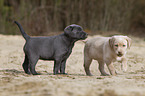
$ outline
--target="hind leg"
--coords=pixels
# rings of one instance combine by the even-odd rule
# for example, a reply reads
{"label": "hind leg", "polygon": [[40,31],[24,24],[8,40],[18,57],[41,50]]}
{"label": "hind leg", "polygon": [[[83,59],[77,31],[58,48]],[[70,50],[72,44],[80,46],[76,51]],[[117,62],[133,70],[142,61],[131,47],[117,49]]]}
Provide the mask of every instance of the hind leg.
{"label": "hind leg", "polygon": [[116,72],[114,67],[111,61],[107,60],[106,59],[106,64],[109,70],[110,74],[115,76],[116,74],[117,76],[117,72]]}
{"label": "hind leg", "polygon": [[38,61],[39,57],[35,56],[31,56],[29,59],[29,66],[31,74],[35,75],[39,75],[40,74],[36,72],[35,68],[36,64]]}
{"label": "hind leg", "polygon": [[26,54],[25,55],[25,59],[22,65],[23,68],[26,74],[30,74],[30,71],[28,67],[29,67],[29,60]]}
{"label": "hind leg", "polygon": [[99,65],[99,69],[101,73],[101,75],[106,76],[110,75],[109,74],[105,72],[104,67],[105,63],[102,61],[98,61]]}
{"label": "hind leg", "polygon": [[88,57],[84,57],[84,67],[86,74],[87,75],[92,76],[92,75],[89,68],[90,68],[90,65],[92,61],[92,59]]}

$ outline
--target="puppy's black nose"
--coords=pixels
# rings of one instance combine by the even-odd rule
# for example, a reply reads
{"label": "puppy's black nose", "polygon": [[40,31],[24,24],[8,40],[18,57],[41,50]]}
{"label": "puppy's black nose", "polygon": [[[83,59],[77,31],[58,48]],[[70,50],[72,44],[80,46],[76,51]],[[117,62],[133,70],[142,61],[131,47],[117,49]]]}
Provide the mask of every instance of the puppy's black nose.
{"label": "puppy's black nose", "polygon": [[122,52],[118,52],[118,54],[116,54],[120,57],[123,56]]}
{"label": "puppy's black nose", "polygon": [[85,37],[89,36],[88,35],[87,33],[83,31]]}
{"label": "puppy's black nose", "polygon": [[118,54],[122,54],[122,52],[118,52]]}
{"label": "puppy's black nose", "polygon": [[85,37],[88,37],[88,34],[86,32]]}

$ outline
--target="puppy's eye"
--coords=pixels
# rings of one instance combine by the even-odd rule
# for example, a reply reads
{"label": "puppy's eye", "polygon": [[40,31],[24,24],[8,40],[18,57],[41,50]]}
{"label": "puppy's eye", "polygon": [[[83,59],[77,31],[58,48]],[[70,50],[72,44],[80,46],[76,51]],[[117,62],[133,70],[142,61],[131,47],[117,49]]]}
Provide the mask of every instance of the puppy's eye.
{"label": "puppy's eye", "polygon": [[78,27],[78,31],[81,31],[83,29],[79,28]]}
{"label": "puppy's eye", "polygon": [[117,47],[118,47],[118,45],[114,45]]}
{"label": "puppy's eye", "polygon": [[124,48],[126,45],[123,45]]}
{"label": "puppy's eye", "polygon": [[73,29],[73,27],[71,25],[70,28],[71,32]]}

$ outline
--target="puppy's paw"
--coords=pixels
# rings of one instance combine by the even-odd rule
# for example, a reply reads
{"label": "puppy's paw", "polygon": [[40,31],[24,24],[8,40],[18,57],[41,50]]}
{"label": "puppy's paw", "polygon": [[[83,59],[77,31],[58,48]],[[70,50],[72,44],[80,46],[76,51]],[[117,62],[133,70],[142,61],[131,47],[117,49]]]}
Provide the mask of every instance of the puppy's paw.
{"label": "puppy's paw", "polygon": [[127,68],[127,64],[123,64],[121,67],[122,71],[125,72],[126,72],[128,67]]}
{"label": "puppy's paw", "polygon": [[101,74],[101,76],[111,76],[108,74]]}
{"label": "puppy's paw", "polygon": [[41,75],[41,73],[34,73],[36,74],[32,74],[35,75]]}
{"label": "puppy's paw", "polygon": [[60,73],[58,71],[54,71],[53,75],[56,75]]}
{"label": "puppy's paw", "polygon": [[93,76],[90,71],[86,71],[86,75],[89,76]]}
{"label": "puppy's paw", "polygon": [[123,68],[123,72],[126,73],[127,72],[127,68]]}
{"label": "puppy's paw", "polygon": [[24,73],[26,73],[26,74],[30,75],[32,73],[29,71]]}
{"label": "puppy's paw", "polygon": [[88,76],[93,76],[91,73],[89,74],[85,74]]}
{"label": "puppy's paw", "polygon": [[127,71],[127,67],[122,67],[122,70],[125,74]]}

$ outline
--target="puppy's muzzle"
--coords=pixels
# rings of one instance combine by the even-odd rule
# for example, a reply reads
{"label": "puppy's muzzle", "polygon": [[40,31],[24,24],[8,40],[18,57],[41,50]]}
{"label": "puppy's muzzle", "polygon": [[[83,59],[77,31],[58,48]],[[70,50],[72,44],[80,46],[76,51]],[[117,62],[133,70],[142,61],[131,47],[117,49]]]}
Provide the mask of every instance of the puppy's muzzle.
{"label": "puppy's muzzle", "polygon": [[123,53],[122,52],[118,52],[117,56],[122,57],[123,55]]}
{"label": "puppy's muzzle", "polygon": [[81,35],[81,39],[86,39],[88,36],[89,35],[85,32],[82,32]]}

